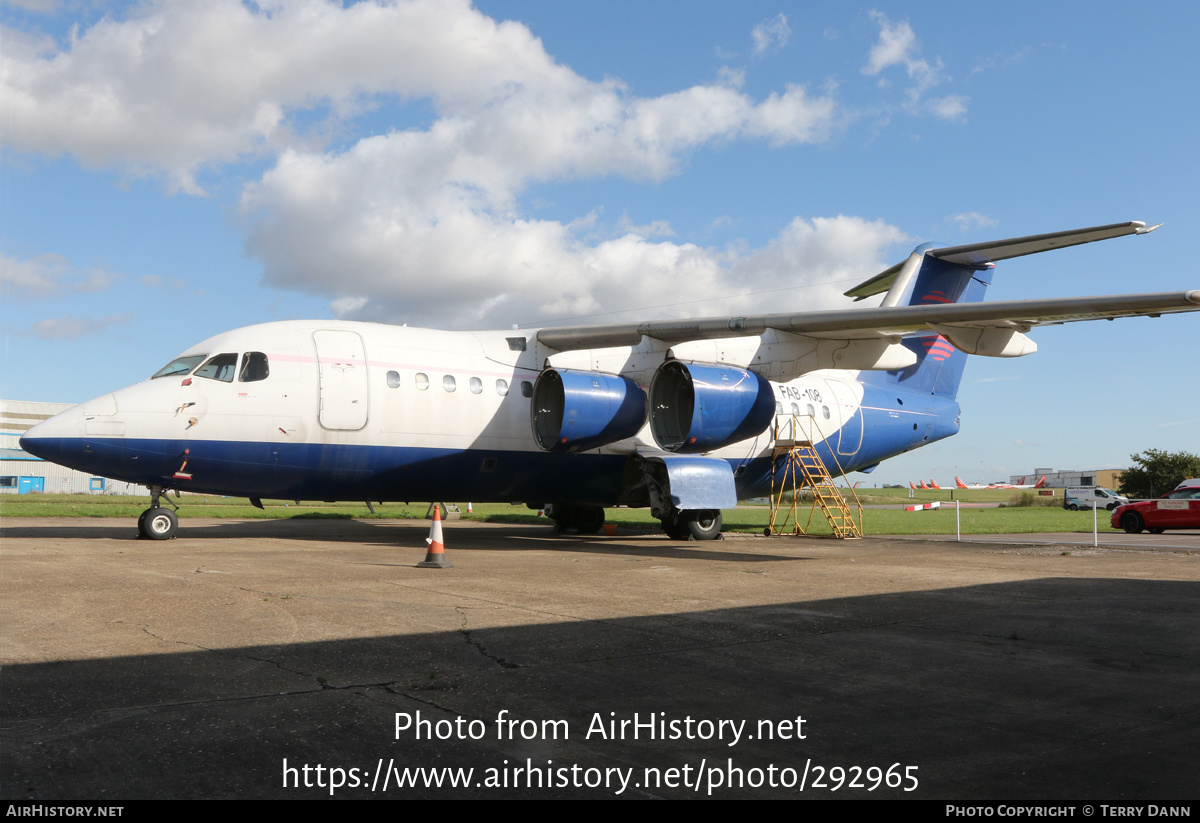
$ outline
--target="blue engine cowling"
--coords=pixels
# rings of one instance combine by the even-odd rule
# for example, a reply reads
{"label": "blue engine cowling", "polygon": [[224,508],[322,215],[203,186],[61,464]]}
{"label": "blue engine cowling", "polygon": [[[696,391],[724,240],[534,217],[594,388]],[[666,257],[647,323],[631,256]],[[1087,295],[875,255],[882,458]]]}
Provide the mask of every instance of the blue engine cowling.
{"label": "blue engine cowling", "polygon": [[684,454],[708,452],[759,434],[771,423],[775,410],[774,393],[768,381],[755,373],[731,366],[707,365],[671,360],[659,367],[652,381],[650,391],[650,420],[652,432],[657,443],[666,450]]}
{"label": "blue engine cowling", "polygon": [[621,376],[596,372],[547,368],[539,376],[534,384],[531,407],[531,419],[534,438],[540,448],[554,452],[577,452],[595,448],[634,436],[644,424],[646,416],[646,397],[644,391],[632,380]]}

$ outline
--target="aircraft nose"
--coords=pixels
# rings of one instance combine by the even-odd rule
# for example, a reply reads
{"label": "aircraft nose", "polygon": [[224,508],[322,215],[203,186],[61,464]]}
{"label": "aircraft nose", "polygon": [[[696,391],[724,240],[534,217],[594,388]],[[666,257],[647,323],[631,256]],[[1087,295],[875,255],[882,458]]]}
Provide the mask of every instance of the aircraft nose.
{"label": "aircraft nose", "polygon": [[30,454],[43,459],[65,465],[64,457],[70,452],[77,451],[72,446],[82,435],[83,406],[75,406],[43,421],[26,431],[19,439],[20,448]]}

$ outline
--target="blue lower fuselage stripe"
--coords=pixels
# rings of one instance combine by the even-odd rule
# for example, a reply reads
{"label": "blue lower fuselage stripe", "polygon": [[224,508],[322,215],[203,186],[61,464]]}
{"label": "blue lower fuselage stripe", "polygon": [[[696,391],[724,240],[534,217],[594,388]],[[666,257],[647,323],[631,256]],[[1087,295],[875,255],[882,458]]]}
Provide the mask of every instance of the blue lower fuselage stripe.
{"label": "blue lower fuselage stripe", "polygon": [[[448,500],[543,503],[553,501],[586,502],[609,506],[620,502],[629,456],[620,454],[429,448],[372,445],[294,444],[230,441],[93,438],[38,438],[39,455],[86,472],[128,482],[212,494],[283,499],[408,501]],[[957,432],[958,404],[926,395],[898,398],[896,391],[868,386],[862,405],[849,422],[816,448],[832,474],[854,471]],[[747,460],[726,458],[734,471],[739,499],[763,495],[771,487],[772,461],[768,455]],[[782,481],[781,466],[775,465],[776,483]]]}

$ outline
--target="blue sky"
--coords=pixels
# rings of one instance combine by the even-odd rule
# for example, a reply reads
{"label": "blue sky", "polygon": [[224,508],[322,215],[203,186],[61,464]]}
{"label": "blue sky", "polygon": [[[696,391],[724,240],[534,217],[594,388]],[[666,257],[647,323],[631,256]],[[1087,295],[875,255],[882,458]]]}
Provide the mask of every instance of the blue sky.
{"label": "blue sky", "polygon": [[[0,397],[77,402],[145,378],[184,348],[222,330],[274,319],[336,317],[458,328],[840,307],[840,292],[902,258],[919,242],[964,243],[1136,219],[1167,225],[1153,234],[1001,263],[990,299],[1200,289],[1189,265],[1198,237],[1196,5],[1183,3],[1141,7],[1105,3],[907,4],[428,2],[419,4],[43,2],[0,6],[0,254],[5,366]],[[1191,356],[1200,318],[1190,316],[1075,324],[1034,331],[1040,351],[1019,360],[972,359],[960,391],[962,434],[882,465],[869,482],[1004,478],[1040,467],[1119,468],[1144,448],[1200,451],[1200,385]]]}

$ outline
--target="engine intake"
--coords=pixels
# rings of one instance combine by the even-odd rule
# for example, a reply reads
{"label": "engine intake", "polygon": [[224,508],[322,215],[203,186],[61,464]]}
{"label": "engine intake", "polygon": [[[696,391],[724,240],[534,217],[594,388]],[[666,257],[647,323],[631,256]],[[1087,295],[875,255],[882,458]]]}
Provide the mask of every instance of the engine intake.
{"label": "engine intake", "polygon": [[531,420],[534,438],[539,448],[554,452],[577,452],[595,448],[634,436],[644,424],[646,416],[646,397],[644,391],[632,380],[621,376],[597,372],[560,369],[551,367],[543,371],[536,380],[533,390],[531,409]]}
{"label": "engine intake", "polygon": [[650,394],[651,407],[650,418],[651,429],[656,442],[666,450],[684,454],[707,452],[759,434],[771,423],[775,409],[775,399],[769,382],[759,375],[736,367],[698,364],[671,360],[659,367],[651,383]]}

